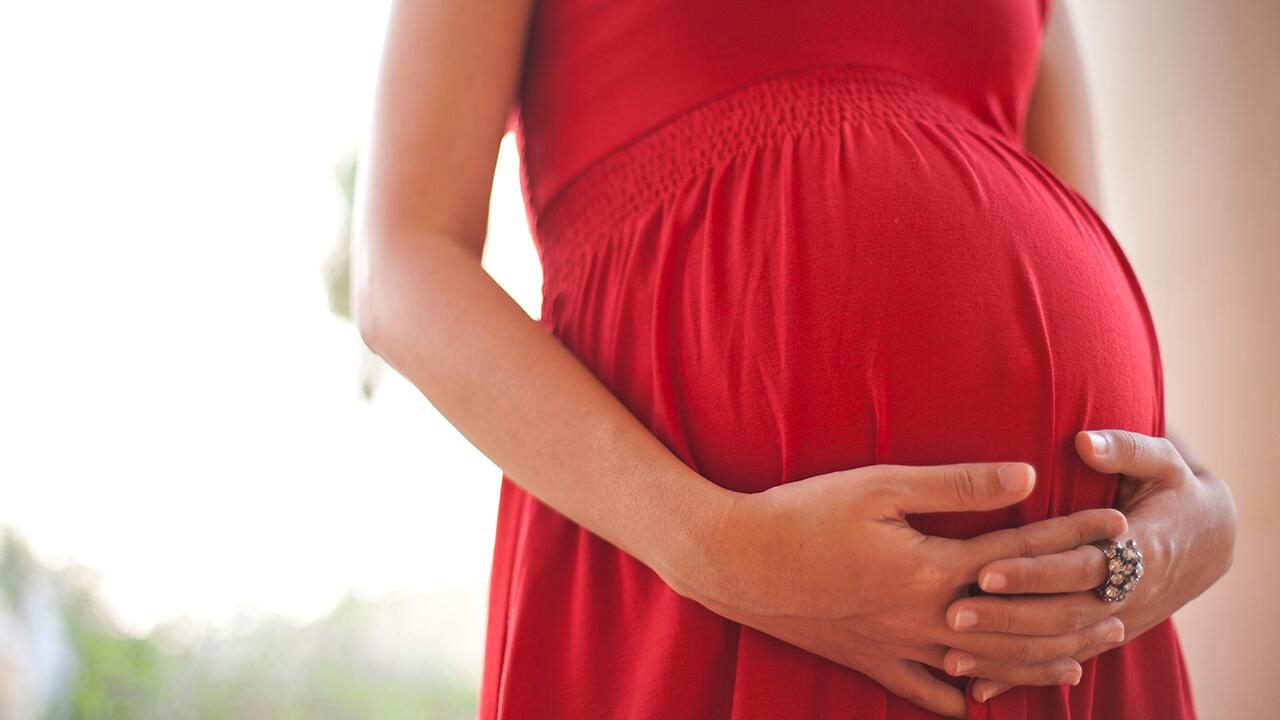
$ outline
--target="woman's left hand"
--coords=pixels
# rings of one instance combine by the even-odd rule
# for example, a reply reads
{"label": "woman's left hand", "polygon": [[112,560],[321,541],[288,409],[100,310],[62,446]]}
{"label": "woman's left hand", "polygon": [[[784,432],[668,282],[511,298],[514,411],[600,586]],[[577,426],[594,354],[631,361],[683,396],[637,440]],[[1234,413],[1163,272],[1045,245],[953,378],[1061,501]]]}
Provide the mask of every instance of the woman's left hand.
{"label": "woman's left hand", "polygon": [[[1089,466],[1103,473],[1122,473],[1119,509],[1128,519],[1130,532],[1143,554],[1144,577],[1122,602],[1104,602],[1094,591],[1108,577],[1103,552],[1089,544],[1065,553],[993,561],[979,570],[979,586],[991,595],[961,598],[947,608],[947,623],[956,630],[988,631],[1032,635],[1055,635],[1085,627],[1115,614],[1126,628],[1123,640],[1097,647],[1075,658],[1079,663],[1132,639],[1160,623],[1213,584],[1231,566],[1236,526],[1236,508],[1227,484],[1200,463],[1181,442],[1119,430],[1080,431],[1075,438],[1076,451]],[[990,661],[952,648],[943,660],[950,674],[982,678],[994,669]],[[1009,685],[980,678],[973,686],[974,699],[984,702],[1009,689]]]}

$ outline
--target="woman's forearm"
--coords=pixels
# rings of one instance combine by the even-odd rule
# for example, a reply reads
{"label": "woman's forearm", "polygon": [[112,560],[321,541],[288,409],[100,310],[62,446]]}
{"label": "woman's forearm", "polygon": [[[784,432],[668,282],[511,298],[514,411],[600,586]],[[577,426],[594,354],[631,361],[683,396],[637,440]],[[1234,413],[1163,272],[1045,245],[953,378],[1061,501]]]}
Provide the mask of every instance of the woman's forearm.
{"label": "woman's forearm", "polygon": [[695,581],[706,537],[733,493],[696,474],[653,435],[571,352],[526,313],[481,267],[478,256],[464,244],[451,238],[424,234],[412,236],[366,238],[356,252],[356,312],[362,336],[371,349],[411,382],[471,442],[510,477],[544,503],[645,563],[679,592]]}

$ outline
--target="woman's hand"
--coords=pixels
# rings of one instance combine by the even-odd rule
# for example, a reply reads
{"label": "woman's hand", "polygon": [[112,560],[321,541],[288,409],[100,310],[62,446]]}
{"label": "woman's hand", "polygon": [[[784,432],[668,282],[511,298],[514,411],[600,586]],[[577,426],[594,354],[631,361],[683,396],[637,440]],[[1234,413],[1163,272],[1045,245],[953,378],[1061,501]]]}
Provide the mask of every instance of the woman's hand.
{"label": "woman's hand", "polygon": [[983,657],[1036,662],[1038,677],[1014,666],[995,677],[1017,683],[1058,683],[1063,674],[1079,671],[1074,656],[1104,645],[1116,622],[1107,618],[1060,633],[1037,635],[952,630],[942,622],[947,605],[965,593],[981,567],[999,558],[1052,554],[1125,532],[1125,517],[1111,509],[1091,510],[961,541],[922,535],[905,522],[907,513],[992,510],[1024,500],[1034,485],[1034,469],[1019,462],[921,467],[882,465],[825,474],[735,498],[719,521],[697,587],[677,589],[721,615],[862,672],[895,693],[939,714],[963,718],[966,706],[962,691],[930,674],[924,665],[941,668],[946,647],[958,647]]}
{"label": "woman's hand", "polygon": [[[980,587],[993,595],[956,600],[947,611],[948,624],[965,632],[1004,632],[1030,636],[1053,635],[1092,625],[1113,616],[1124,622],[1124,639],[1132,639],[1161,622],[1212,585],[1231,566],[1236,522],[1234,501],[1226,484],[1173,441],[1119,430],[1103,430],[1076,434],[1076,450],[1088,465],[1101,472],[1123,474],[1119,505],[1144,556],[1145,575],[1132,592],[1121,603],[1105,603],[1092,591],[1106,579],[1105,561],[1099,549],[1087,546],[1038,557],[998,560],[983,567],[978,575]],[[983,702],[1007,690],[1013,684],[995,677],[1005,672],[1003,662],[956,648],[946,653],[947,672],[986,678],[973,684],[974,698]],[[1081,662],[1122,643],[1118,641],[1092,647],[1074,656]],[[957,663],[968,665],[957,673]]]}

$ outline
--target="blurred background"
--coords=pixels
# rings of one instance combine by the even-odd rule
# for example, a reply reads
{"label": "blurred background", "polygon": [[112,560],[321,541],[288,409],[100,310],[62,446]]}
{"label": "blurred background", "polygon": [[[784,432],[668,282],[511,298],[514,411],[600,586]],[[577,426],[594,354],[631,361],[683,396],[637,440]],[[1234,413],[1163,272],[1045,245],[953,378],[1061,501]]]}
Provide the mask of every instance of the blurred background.
{"label": "blurred background", "polygon": [[[369,112],[388,0],[311,3],[269,0],[186,3],[134,0],[106,2],[0,3],[0,237],[3,254],[0,395],[0,718],[473,718],[499,472],[447,423],[417,390],[368,354],[348,317],[346,264],[350,195]],[[1264,1],[1061,0],[1073,9],[1091,86],[1103,177],[1103,214],[1128,253],[1152,305],[1164,355],[1169,421],[1234,488],[1241,513],[1236,565],[1225,580],[1177,616],[1201,714],[1205,718],[1267,717],[1280,702],[1280,686],[1269,678],[1271,649],[1280,639],[1276,613],[1280,446],[1280,203],[1280,4]],[[514,143],[507,137],[498,160],[484,267],[534,316],[540,306],[540,272],[521,207]]]}

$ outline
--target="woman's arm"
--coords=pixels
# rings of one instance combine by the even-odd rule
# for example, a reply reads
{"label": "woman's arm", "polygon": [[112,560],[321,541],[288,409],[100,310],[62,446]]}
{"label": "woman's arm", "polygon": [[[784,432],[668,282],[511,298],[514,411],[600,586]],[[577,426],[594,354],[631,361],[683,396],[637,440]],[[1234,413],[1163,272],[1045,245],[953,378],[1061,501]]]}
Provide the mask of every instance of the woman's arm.
{"label": "woman's arm", "polygon": [[1044,33],[1038,74],[1026,122],[1026,147],[1060,178],[1076,190],[1102,215],[1100,191],[1095,161],[1095,148],[1087,86],[1081,65],[1066,0],[1057,0],[1053,5]]}
{"label": "woman's arm", "polygon": [[479,1],[404,0],[393,4],[377,88],[369,151],[361,169],[359,227],[354,263],[355,314],[365,343],[425,394],[435,407],[468,439],[507,474],[546,503],[647,564],[676,588],[689,585],[695,550],[706,544],[701,532],[713,526],[731,493],[695,474],[646,429],[573,355],[532,319],[486,273],[480,265],[496,154],[516,91],[532,0]]}
{"label": "woman's arm", "polygon": [[928,673],[921,663],[940,667],[944,647],[961,647],[988,658],[1030,657],[1044,664],[1036,674],[1020,671],[1000,676],[1011,682],[1057,683],[1064,673],[1078,679],[1079,666],[1071,656],[1102,643],[1114,620],[1051,637],[956,632],[943,623],[946,604],[963,594],[983,564],[1003,557],[1058,552],[1123,530],[1124,518],[1112,510],[1096,510],[962,541],[923,537],[906,523],[906,513],[995,509],[1023,500],[1035,484],[1028,465],[991,463],[916,468],[881,466],[840,471],[748,495],[730,492],[692,471],[641,424],[578,359],[526,313],[490,278],[480,265],[496,153],[517,87],[531,0],[400,0],[393,5],[379,80],[369,150],[360,177],[354,281],[358,327],[369,346],[416,386],[466,438],[533,496],[655,570],[675,591],[721,614],[869,675],[891,691],[942,714],[963,716],[963,695]]}

